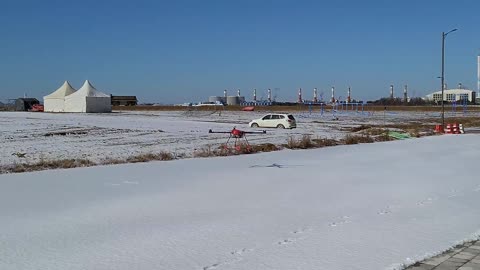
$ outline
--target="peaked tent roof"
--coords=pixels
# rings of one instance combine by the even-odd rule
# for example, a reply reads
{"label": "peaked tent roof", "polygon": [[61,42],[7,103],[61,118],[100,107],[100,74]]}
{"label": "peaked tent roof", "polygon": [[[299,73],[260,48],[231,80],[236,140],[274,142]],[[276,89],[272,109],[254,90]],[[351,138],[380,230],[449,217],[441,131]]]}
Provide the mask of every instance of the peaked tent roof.
{"label": "peaked tent roof", "polygon": [[108,95],[99,91],[93,87],[89,81],[87,80],[86,80],[82,87],[77,91],[69,96],[70,97],[82,97],[80,96],[89,97],[110,97],[110,95]]}
{"label": "peaked tent roof", "polygon": [[63,98],[75,92],[75,89],[72,87],[68,81],[65,81],[62,86],[52,93],[44,97],[45,98],[49,99],[50,98]]}

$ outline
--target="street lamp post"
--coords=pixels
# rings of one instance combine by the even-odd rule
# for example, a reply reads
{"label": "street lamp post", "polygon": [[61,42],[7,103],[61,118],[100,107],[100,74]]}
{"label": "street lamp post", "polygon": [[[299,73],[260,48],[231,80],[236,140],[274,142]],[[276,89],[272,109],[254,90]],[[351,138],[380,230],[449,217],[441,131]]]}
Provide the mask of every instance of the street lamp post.
{"label": "street lamp post", "polygon": [[450,33],[459,30],[457,29],[453,29],[446,33],[444,32],[442,32],[442,54],[441,73],[441,81],[442,97],[441,95],[442,101],[441,100],[442,108],[442,129],[446,128],[445,127],[444,114],[444,87],[444,61],[445,55],[444,57],[445,47],[445,40],[446,36]]}

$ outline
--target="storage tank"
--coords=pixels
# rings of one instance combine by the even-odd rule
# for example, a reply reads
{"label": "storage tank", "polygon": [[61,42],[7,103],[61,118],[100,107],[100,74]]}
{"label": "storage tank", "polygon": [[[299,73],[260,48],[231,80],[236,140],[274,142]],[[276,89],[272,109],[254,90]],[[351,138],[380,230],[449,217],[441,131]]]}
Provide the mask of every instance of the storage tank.
{"label": "storage tank", "polygon": [[227,105],[239,105],[240,103],[240,98],[237,96],[227,96]]}

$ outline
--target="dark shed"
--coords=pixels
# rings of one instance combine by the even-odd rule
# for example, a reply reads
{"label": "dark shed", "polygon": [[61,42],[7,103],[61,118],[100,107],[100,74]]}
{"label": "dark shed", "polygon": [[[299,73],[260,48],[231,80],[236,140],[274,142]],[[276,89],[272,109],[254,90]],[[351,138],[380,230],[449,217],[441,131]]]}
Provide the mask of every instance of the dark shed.
{"label": "dark shed", "polygon": [[135,96],[113,96],[112,94],[111,98],[111,102],[113,106],[136,106],[138,102],[137,97]]}
{"label": "dark shed", "polygon": [[31,109],[33,104],[40,104],[40,103],[37,99],[33,98],[18,98],[15,103],[15,110],[18,111],[27,111]]}

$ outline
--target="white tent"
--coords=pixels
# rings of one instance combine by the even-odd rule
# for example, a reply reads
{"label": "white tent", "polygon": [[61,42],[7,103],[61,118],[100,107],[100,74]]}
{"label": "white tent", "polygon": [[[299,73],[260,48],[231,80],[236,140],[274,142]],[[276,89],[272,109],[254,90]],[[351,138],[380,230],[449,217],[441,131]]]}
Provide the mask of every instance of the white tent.
{"label": "white tent", "polygon": [[112,111],[111,100],[111,96],[96,90],[90,83],[87,79],[83,86],[79,90],[65,98],[65,112],[75,112],[98,113],[104,113]]}
{"label": "white tent", "polygon": [[70,85],[68,81],[65,81],[63,85],[55,91],[52,93],[46,96],[44,96],[44,111],[47,112],[63,112],[65,107],[65,97],[75,92],[75,89]]}

